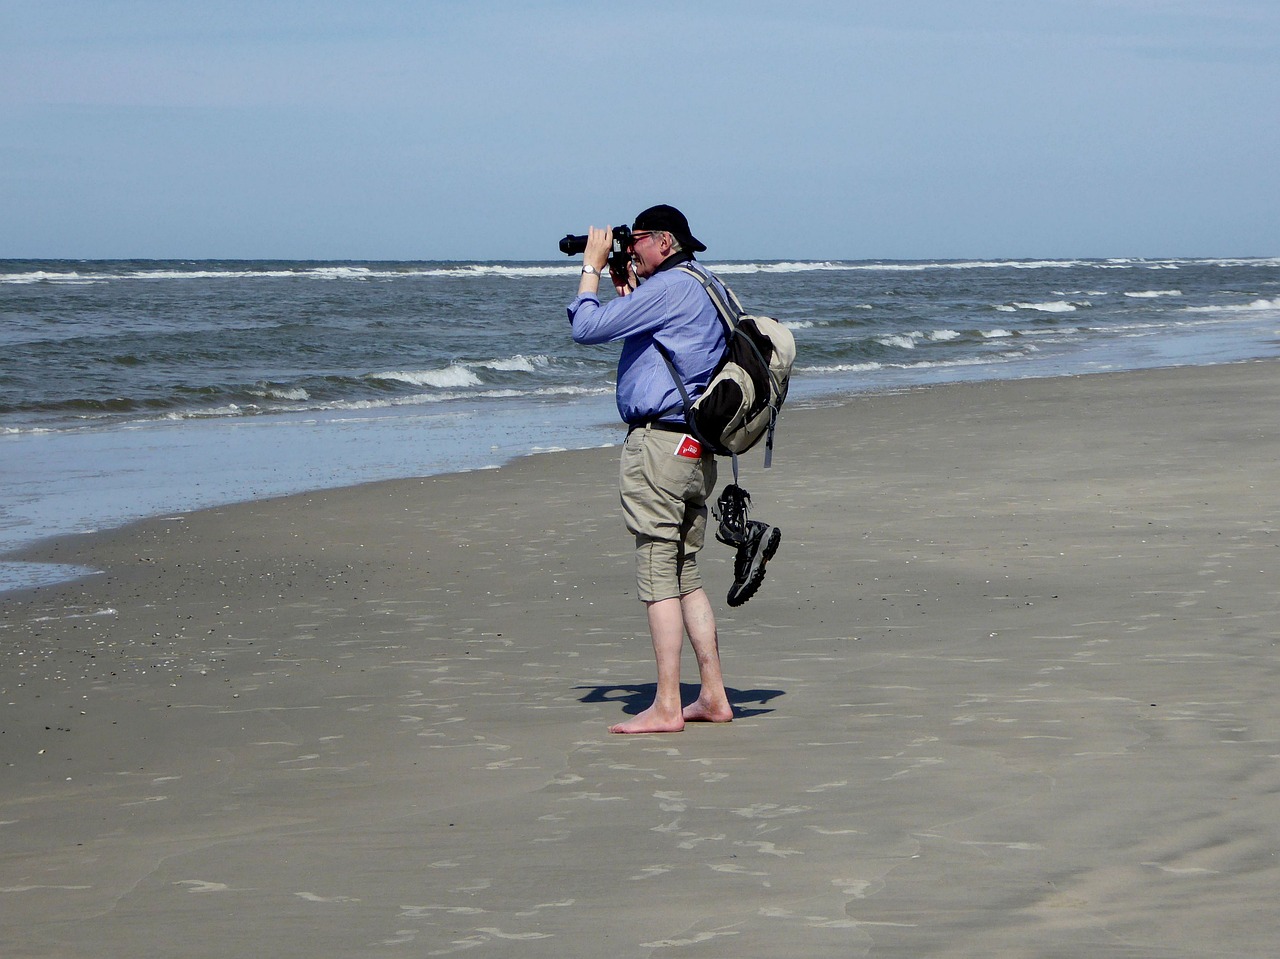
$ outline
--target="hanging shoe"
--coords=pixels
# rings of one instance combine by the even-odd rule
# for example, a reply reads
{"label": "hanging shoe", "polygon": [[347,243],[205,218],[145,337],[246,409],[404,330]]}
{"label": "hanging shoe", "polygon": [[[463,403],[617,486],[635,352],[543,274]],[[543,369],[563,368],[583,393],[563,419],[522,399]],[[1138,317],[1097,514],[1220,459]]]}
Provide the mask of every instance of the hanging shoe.
{"label": "hanging shoe", "polygon": [[747,542],[750,495],[746,490],[736,484],[730,484],[723,489],[716,503],[716,513],[719,523],[716,535],[719,542],[738,548]]}
{"label": "hanging shoe", "polygon": [[760,521],[748,521],[745,541],[739,546],[735,562],[735,580],[729,591],[727,601],[729,606],[736,607],[745,603],[756,593],[764,579],[766,562],[776,553],[781,540],[781,530]]}

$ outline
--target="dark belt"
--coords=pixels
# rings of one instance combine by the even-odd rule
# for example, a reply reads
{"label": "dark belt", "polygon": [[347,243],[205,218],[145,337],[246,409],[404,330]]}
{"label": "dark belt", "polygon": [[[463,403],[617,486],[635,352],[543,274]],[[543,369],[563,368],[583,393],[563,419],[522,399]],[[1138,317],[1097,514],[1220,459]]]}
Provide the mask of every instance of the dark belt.
{"label": "dark belt", "polygon": [[676,433],[684,433],[688,432],[688,425],[682,422],[675,422],[652,419],[629,424],[629,428],[628,432],[643,428],[647,428],[662,431]]}

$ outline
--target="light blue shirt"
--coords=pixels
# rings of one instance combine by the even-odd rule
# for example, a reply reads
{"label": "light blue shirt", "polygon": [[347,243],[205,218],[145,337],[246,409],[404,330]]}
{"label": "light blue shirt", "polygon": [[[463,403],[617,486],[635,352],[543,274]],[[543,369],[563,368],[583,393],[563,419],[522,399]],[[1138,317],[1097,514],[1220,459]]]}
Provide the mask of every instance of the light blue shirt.
{"label": "light blue shirt", "polygon": [[674,266],[661,269],[630,294],[602,305],[597,294],[581,293],[567,307],[575,343],[594,344],[623,340],[617,375],[617,407],[624,422],[634,423],[660,416],[670,420],[683,420],[683,401],[668,368],[654,342],[661,343],[671,357],[692,399],[703,392],[726,347],[725,326],[700,281]]}

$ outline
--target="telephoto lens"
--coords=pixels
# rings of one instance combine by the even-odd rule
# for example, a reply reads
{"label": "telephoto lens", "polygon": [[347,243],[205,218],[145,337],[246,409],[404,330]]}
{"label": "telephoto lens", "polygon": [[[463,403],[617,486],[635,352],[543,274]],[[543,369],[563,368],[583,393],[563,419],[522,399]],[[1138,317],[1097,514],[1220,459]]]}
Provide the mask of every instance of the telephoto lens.
{"label": "telephoto lens", "polygon": [[588,239],[586,235],[576,235],[568,234],[559,242],[559,247],[562,253],[569,256],[572,256],[584,253]]}
{"label": "telephoto lens", "polygon": [[[586,235],[578,235],[568,234],[559,242],[559,248],[564,255],[572,256],[580,254],[585,251],[588,238]],[[626,225],[613,227],[612,234],[614,253],[620,253],[625,252],[629,246],[631,235],[630,229]]]}

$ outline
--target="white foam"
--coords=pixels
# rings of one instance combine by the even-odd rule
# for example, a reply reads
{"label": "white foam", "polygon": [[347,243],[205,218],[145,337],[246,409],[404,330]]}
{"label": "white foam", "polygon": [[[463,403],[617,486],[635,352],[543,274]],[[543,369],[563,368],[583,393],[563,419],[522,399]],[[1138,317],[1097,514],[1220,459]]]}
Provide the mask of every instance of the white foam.
{"label": "white foam", "polygon": [[[892,334],[876,338],[875,342],[885,346],[896,346],[908,349],[914,348],[922,341],[938,343],[950,342],[961,338],[965,335],[963,332],[949,329],[941,329],[927,332],[915,331],[905,334]],[[1012,331],[1001,328],[985,331],[979,331],[979,335],[988,338],[1003,338],[1018,335],[1031,335],[1037,331]],[[1057,330],[1043,332],[1062,332]]]}
{"label": "white foam", "polygon": [[[580,271],[580,262],[575,258],[555,263],[467,262],[426,264],[405,262],[392,268],[346,264],[289,270],[258,269],[241,267],[140,270],[124,272],[33,271],[0,275],[0,284],[47,283],[77,285],[124,280],[165,281],[265,278],[314,278],[340,280],[390,280],[410,278],[471,278],[480,277],[537,278],[572,275]],[[716,272],[726,274],[819,272],[824,271],[911,272],[948,270],[1020,269],[1027,270],[1084,268],[1109,270],[1126,269],[1176,270],[1189,266],[1249,267],[1280,267],[1280,257],[1143,260],[1139,258],[1036,260],[874,261],[815,260],[811,261],[743,261],[711,263]]]}
{"label": "white foam", "polygon": [[1087,332],[1103,334],[1122,333],[1135,330],[1156,330],[1168,328],[1168,324],[1159,322],[1137,322],[1125,324],[1114,324],[1103,327],[1086,327]]}
{"label": "white foam", "polygon": [[1280,310],[1280,298],[1270,300],[1258,299],[1245,304],[1223,305],[1216,305],[1185,308],[1185,312],[1198,313],[1241,312]]}
{"label": "white foam", "polygon": [[27,284],[43,282],[62,284],[82,284],[126,280],[161,281],[301,278],[343,280],[380,280],[422,277],[473,277],[482,276],[533,277],[576,274],[581,268],[576,262],[563,265],[455,264],[435,266],[408,266],[398,269],[381,269],[352,265],[322,266],[293,270],[249,269],[161,269],[120,272],[60,273],[41,271],[0,275],[0,284]]}
{"label": "white foam", "polygon": [[512,372],[535,372],[540,368],[546,368],[550,363],[550,359],[545,355],[527,356],[520,354],[508,358],[491,360],[476,365],[497,371]]}
{"label": "white foam", "polygon": [[835,364],[815,366],[798,366],[794,368],[796,372],[823,374],[876,371],[884,368],[884,364],[877,362],[868,362],[853,364]]}
{"label": "white foam", "polygon": [[616,390],[613,382],[605,386],[592,386],[588,387],[576,386],[560,386],[541,388],[531,391],[530,395],[537,396],[587,396],[614,395]]}
{"label": "white foam", "polygon": [[0,274],[0,284],[24,285],[44,282],[66,285],[88,285],[101,281],[93,275],[83,275],[75,272],[65,273],[57,273],[45,271],[33,271],[33,272],[13,274]]}
{"label": "white foam", "polygon": [[936,342],[949,342],[960,338],[964,335],[957,331],[946,329],[927,332],[915,331],[904,334],[892,334],[876,338],[875,342],[881,345],[906,349],[914,349],[921,341]]}
{"label": "white foam", "polygon": [[444,369],[413,371],[390,371],[374,374],[372,378],[405,382],[417,386],[428,386],[442,389],[479,386],[483,383],[478,376],[464,365],[452,364]]}
{"label": "white foam", "polygon": [[1036,351],[1032,348],[1027,351],[1015,350],[1002,353],[997,356],[975,356],[942,360],[920,360],[907,363],[887,363],[843,364],[796,368],[800,372],[820,374],[862,372],[871,372],[885,370],[918,370],[959,368],[988,365],[1026,358],[1029,353]]}
{"label": "white foam", "polygon": [[1060,327],[1051,329],[1032,329],[1019,331],[1018,335],[1022,337],[1060,337],[1071,334],[1075,334],[1080,332],[1080,328],[1076,327]]}
{"label": "white foam", "polygon": [[581,261],[573,260],[563,265],[464,264],[426,268],[409,273],[401,272],[385,275],[394,276],[403,276],[408,275],[471,278],[479,276],[495,276],[517,278],[535,278],[565,275],[577,275],[581,269]]}
{"label": "white foam", "polygon": [[[263,412],[262,408],[256,404],[239,404],[232,403],[216,407],[190,409],[167,412],[160,416],[160,420],[175,421],[250,416]],[[147,421],[136,421],[127,428],[138,428]]]}
{"label": "white foam", "polygon": [[1168,297],[1177,297],[1182,295],[1182,291],[1178,290],[1150,290],[1144,291],[1125,292],[1123,295],[1130,298],[1149,299]]}
{"label": "white foam", "polygon": [[1011,305],[1016,309],[1052,313],[1064,313],[1076,311],[1079,306],[1088,306],[1088,302],[1076,303],[1069,301],[1059,300],[1057,301],[1035,302],[1015,302]]}
{"label": "white foam", "polygon": [[898,347],[904,349],[914,349],[916,346],[916,339],[921,335],[918,333],[914,333],[907,335],[893,335],[882,337],[877,337],[875,341],[881,345],[891,347]]}
{"label": "white foam", "polygon": [[305,277],[336,276],[332,270],[282,271],[252,270],[153,270],[149,271],[136,271],[119,274],[100,274],[96,277],[104,280],[123,279],[131,279],[151,281],[164,280],[221,279]]}
{"label": "white foam", "polygon": [[580,397],[612,395],[616,389],[611,384],[606,386],[584,387],[567,385],[544,387],[532,390],[498,389],[464,392],[447,390],[431,393],[422,393],[376,400],[332,401],[307,408],[317,412],[348,411],[360,411],[439,404],[461,399],[507,399],[525,397],[531,398],[560,396],[569,397]]}
{"label": "white foam", "polygon": [[[535,389],[494,389],[482,390],[438,389],[434,392],[375,399],[306,402],[287,411],[296,414],[347,412],[366,412],[416,406],[435,406],[458,400],[490,400],[553,397],[593,397],[613,394],[616,388],[611,384],[587,387],[570,385],[540,387]],[[151,420],[138,420],[121,429],[141,429],[157,421],[179,421],[267,416],[281,411],[250,404],[228,404],[220,407],[196,408],[166,412]],[[41,429],[12,428],[0,431],[0,433],[25,434],[44,432],[67,432]]]}
{"label": "white foam", "polygon": [[824,271],[843,271],[857,268],[858,264],[844,263],[833,261],[784,261],[780,262],[727,262],[710,264],[716,274],[781,273],[815,272]]}
{"label": "white foam", "polygon": [[1256,258],[1206,258],[1189,262],[1224,267],[1250,267],[1254,266],[1271,267],[1280,267],[1280,257],[1260,257]]}
{"label": "white foam", "polygon": [[305,389],[297,388],[286,389],[270,388],[259,391],[248,391],[253,395],[268,399],[295,401],[304,401],[310,399],[310,395]]}
{"label": "white foam", "polygon": [[942,361],[930,360],[920,361],[904,365],[900,368],[915,370],[951,368],[985,365],[1006,360],[1019,359],[1024,358],[1026,354],[1021,351],[1008,351],[996,357],[986,356],[978,356]]}
{"label": "white foam", "polygon": [[1096,265],[1100,268],[1107,269],[1168,269],[1175,270],[1180,268],[1179,263],[1194,263],[1198,261],[1190,260],[1176,261],[1168,260],[1152,261],[1139,258],[1112,258]]}

